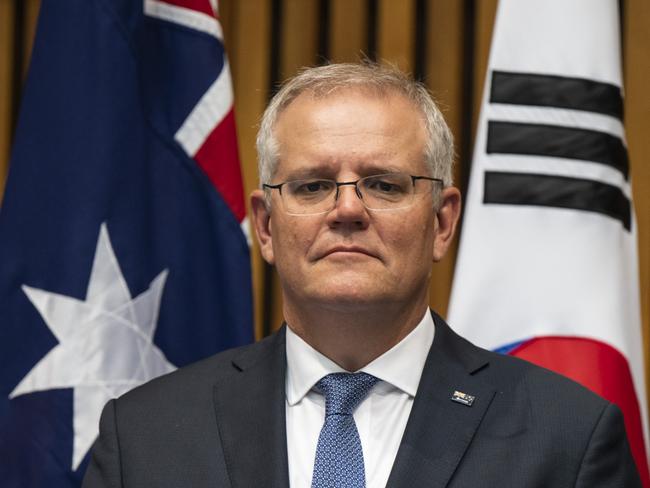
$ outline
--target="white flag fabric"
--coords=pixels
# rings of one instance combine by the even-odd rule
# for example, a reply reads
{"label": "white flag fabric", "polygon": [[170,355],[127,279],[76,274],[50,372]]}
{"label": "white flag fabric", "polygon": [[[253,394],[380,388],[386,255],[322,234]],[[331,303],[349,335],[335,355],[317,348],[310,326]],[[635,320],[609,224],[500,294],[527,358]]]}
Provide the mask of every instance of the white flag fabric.
{"label": "white flag fabric", "polygon": [[614,0],[500,0],[494,30],[448,319],[454,329],[480,346],[521,357],[571,377],[620,406],[624,413],[628,436],[644,485],[650,487],[646,452],[647,414],[638,283],[637,236],[623,123],[623,103],[618,2]]}

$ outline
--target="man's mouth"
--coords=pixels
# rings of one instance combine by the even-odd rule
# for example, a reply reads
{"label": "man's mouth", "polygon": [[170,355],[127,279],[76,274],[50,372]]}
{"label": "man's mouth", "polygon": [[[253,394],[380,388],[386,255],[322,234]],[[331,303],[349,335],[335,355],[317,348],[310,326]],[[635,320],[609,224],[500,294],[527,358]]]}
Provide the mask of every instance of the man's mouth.
{"label": "man's mouth", "polygon": [[349,255],[360,254],[376,258],[377,256],[365,248],[360,246],[354,246],[338,245],[340,246],[335,246],[329,249],[321,256],[322,258],[333,255]]}

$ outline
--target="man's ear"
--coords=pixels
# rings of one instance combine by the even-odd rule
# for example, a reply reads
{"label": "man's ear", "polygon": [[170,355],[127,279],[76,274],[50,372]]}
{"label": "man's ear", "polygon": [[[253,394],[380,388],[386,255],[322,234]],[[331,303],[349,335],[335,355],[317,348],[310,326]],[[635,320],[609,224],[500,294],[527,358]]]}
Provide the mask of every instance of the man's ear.
{"label": "man's ear", "polygon": [[253,216],[253,223],[262,256],[269,264],[274,265],[274,256],[272,242],[271,217],[270,208],[268,208],[264,192],[260,189],[256,189],[251,194],[251,205]]}
{"label": "man's ear", "polygon": [[461,202],[460,191],[454,187],[447,187],[441,191],[439,208],[436,216],[437,220],[436,233],[434,240],[433,253],[433,261],[438,262],[444,257],[453,239],[458,221],[460,216]]}

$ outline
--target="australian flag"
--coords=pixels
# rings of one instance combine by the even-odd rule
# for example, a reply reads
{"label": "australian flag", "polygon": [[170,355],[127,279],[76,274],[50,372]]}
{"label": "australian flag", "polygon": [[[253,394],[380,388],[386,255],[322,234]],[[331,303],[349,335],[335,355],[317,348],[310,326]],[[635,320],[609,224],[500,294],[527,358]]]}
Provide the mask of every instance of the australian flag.
{"label": "australian flag", "polygon": [[97,431],[100,412],[105,402],[152,378],[226,348],[252,341],[251,280],[242,181],[237,152],[230,73],[215,3],[208,0],[43,0],[10,166],[10,172],[0,218],[0,487],[72,487],[80,484]]}

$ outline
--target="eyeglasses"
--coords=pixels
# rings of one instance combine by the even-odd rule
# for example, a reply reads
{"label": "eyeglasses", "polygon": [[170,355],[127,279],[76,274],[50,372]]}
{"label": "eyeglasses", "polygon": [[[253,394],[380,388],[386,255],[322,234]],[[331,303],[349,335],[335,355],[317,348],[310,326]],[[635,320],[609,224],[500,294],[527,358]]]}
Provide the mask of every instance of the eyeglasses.
{"label": "eyeglasses", "polygon": [[[437,183],[444,183],[441,179],[424,176],[415,176],[404,173],[389,173],[369,176],[354,181],[340,182],[329,179],[303,179],[286,181],[275,185],[267,184],[262,185],[265,190],[278,189],[284,209],[290,215],[312,215],[330,212],[335,206],[341,186],[354,186],[356,194],[366,208],[370,210],[395,210],[409,207],[414,203],[416,194],[421,194],[432,191]],[[416,186],[417,181],[425,183]]]}

